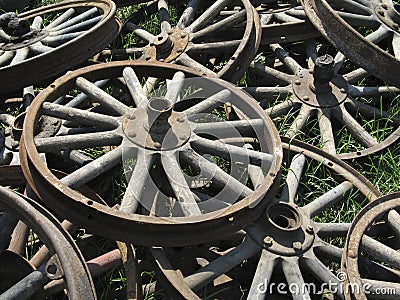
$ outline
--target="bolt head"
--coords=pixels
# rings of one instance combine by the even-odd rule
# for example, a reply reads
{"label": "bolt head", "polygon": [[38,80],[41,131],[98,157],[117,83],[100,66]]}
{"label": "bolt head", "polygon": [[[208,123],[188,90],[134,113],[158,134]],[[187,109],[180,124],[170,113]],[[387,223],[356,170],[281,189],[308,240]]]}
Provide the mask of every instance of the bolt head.
{"label": "bolt head", "polygon": [[179,123],[183,123],[184,122],[184,118],[182,117],[178,117],[177,120]]}
{"label": "bolt head", "polygon": [[181,140],[185,140],[188,138],[186,136],[182,134],[183,135],[179,135],[179,139]]}
{"label": "bolt head", "polygon": [[354,250],[352,249],[350,250],[349,251],[349,257],[354,259],[357,258],[358,253]]}
{"label": "bolt head", "polygon": [[303,99],[305,101],[309,101],[310,97],[309,99],[309,96],[304,96]]}
{"label": "bolt head", "polygon": [[183,52],[183,49],[182,48],[178,48],[177,51],[179,53]]}
{"label": "bolt head", "polygon": [[400,27],[397,23],[393,23],[393,26],[397,31]]}
{"label": "bolt head", "polygon": [[159,62],[164,62],[166,60],[162,59],[159,59]]}
{"label": "bolt head", "polygon": [[300,80],[296,80],[295,83],[297,85],[301,85],[301,81]]}
{"label": "bolt head", "polygon": [[157,142],[155,142],[154,145],[154,147],[160,149],[162,147],[161,143]]}
{"label": "bolt head", "polygon": [[292,246],[295,251],[299,251],[302,250],[302,243],[300,242],[294,242]]}
{"label": "bolt head", "polygon": [[272,246],[273,242],[273,238],[269,236],[266,236],[263,240],[263,242],[264,246],[268,247]]}
{"label": "bolt head", "polygon": [[183,38],[187,37],[186,36],[185,32],[184,34],[183,32],[180,37]]}
{"label": "bolt head", "polygon": [[308,228],[306,229],[307,233],[312,234],[314,233],[314,229],[313,226],[310,225],[306,227]]}
{"label": "bolt head", "polygon": [[341,88],[340,91],[342,93],[346,93],[346,89],[345,88]]}
{"label": "bolt head", "polygon": [[382,8],[387,9],[388,9],[388,8],[387,4],[382,4]]}

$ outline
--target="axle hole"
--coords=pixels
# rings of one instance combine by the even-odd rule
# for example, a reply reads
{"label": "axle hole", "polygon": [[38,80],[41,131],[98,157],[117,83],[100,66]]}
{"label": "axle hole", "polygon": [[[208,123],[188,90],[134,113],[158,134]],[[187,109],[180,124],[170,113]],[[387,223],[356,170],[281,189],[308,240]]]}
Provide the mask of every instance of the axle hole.
{"label": "axle hole", "polygon": [[154,98],[150,100],[149,104],[150,108],[156,111],[162,112],[167,110],[171,108],[171,104],[170,103],[167,99],[161,98]]}

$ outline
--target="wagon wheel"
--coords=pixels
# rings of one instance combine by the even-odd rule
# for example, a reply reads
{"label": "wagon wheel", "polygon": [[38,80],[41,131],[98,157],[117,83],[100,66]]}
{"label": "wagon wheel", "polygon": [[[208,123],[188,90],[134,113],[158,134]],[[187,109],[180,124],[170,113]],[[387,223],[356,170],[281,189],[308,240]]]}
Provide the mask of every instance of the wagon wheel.
{"label": "wagon wheel", "polygon": [[[102,54],[125,58],[130,57],[150,61],[160,61],[171,62],[190,67],[202,73],[220,77],[225,80],[234,81],[239,80],[255,55],[259,45],[261,32],[258,16],[248,0],[238,1],[241,9],[233,11],[224,11],[232,6],[232,0],[219,0],[214,2],[194,0],[181,2],[176,4],[178,13],[177,24],[172,23],[170,15],[170,7],[166,0],[152,1],[132,15],[126,22],[124,27],[126,31],[132,34],[133,43],[132,48],[102,51]],[[157,30],[151,33],[139,26],[146,16],[151,20],[158,19],[159,23]]]}
{"label": "wagon wheel", "polygon": [[[291,47],[278,44],[272,44],[269,51],[264,56],[264,65],[253,62],[249,70],[263,79],[256,82],[256,86],[244,88],[257,99],[269,115],[274,119],[282,134],[291,138],[302,138],[321,147],[326,151],[343,159],[355,158],[379,151],[394,143],[399,137],[399,125],[400,119],[398,115],[397,100],[399,88],[388,86],[363,70],[355,68],[342,54],[312,39]],[[351,141],[351,147],[344,148],[348,141]]]}
{"label": "wagon wheel", "polygon": [[12,13],[4,14],[0,17],[0,75],[2,79],[0,83],[1,94],[9,94],[30,85],[42,82],[62,73],[83,62],[108,45],[116,36],[119,30],[119,25],[114,18],[115,5],[112,1],[106,0],[89,2],[87,1],[75,0],[42,7],[28,12],[17,15]]}
{"label": "wagon wheel", "polygon": [[399,79],[400,71],[400,32],[399,28],[400,24],[400,20],[399,5],[390,0],[337,0],[333,1],[319,0],[303,0],[302,3],[306,13],[319,31],[332,43],[350,59],[366,70],[392,85],[400,87]]}
{"label": "wagon wheel", "polygon": [[260,17],[261,27],[262,31],[261,46],[267,46],[272,43],[289,43],[301,40],[318,37],[319,33],[308,19],[301,5],[296,0],[276,1],[278,0],[266,1],[256,1],[252,0],[252,4],[256,9]]}
{"label": "wagon wheel", "polygon": [[[0,213],[0,251],[6,251],[0,255],[2,263],[9,259],[11,261],[6,265],[2,266],[2,280],[9,277],[6,282],[16,281],[18,276],[22,276],[24,272],[32,270],[41,270],[54,261],[53,254],[56,249],[48,246],[36,235],[36,231],[33,233],[28,225],[7,210]],[[120,242],[114,243],[114,248],[112,245],[108,246],[103,245],[101,250],[96,248],[96,252],[92,254],[88,253],[82,238],[78,237],[77,244],[88,259],[85,263],[91,277],[95,278],[101,276],[114,269],[123,267],[125,274],[127,287],[126,292],[130,300],[141,296],[140,278],[138,274],[138,264],[135,250],[132,245],[128,245]],[[0,169],[0,185],[12,186],[15,191],[16,187],[21,192],[24,188],[26,193],[30,194],[29,189],[25,189],[26,181],[20,166],[2,166]],[[37,287],[41,290],[37,295],[49,297],[61,292],[69,287],[66,276],[53,276],[47,280],[43,279],[44,287],[39,287],[39,281]],[[57,222],[57,228],[62,228],[62,233],[67,235],[69,242],[71,239],[67,232],[71,232],[75,237],[78,227],[65,220],[61,224]],[[87,187],[83,187],[82,191],[90,195],[99,202],[104,202],[104,200]],[[39,215],[40,211],[36,211],[39,217],[39,222],[50,214]],[[48,222],[52,222],[57,219],[53,217],[44,223],[38,223],[45,227]],[[16,271],[12,263],[18,263],[22,270]],[[29,262],[22,257],[25,253],[29,253]],[[0,293],[5,287],[5,282],[2,286],[0,283]],[[22,285],[19,289],[29,289],[26,285]],[[76,248],[75,243],[64,251],[69,251],[72,246]],[[63,246],[63,240],[57,244]],[[85,295],[76,295],[84,299]],[[16,297],[21,297],[21,294],[17,294]],[[55,235],[53,239],[58,238]],[[72,263],[76,263],[75,259]]]}
{"label": "wagon wheel", "polygon": [[[400,194],[392,194],[383,197],[366,206],[357,216],[350,227],[342,260],[342,269],[346,277],[345,288],[350,293],[346,295],[346,299],[395,299],[400,297],[400,258],[398,250],[399,248],[400,226],[399,222]],[[366,261],[371,264],[377,264],[384,270],[381,272],[376,272],[365,270],[362,265]]]}
{"label": "wagon wheel", "polygon": [[[235,87],[219,79],[206,78],[191,69],[170,64],[152,62],[122,61],[88,67],[70,73],[56,81],[36,98],[26,116],[20,150],[21,164],[30,184],[47,205],[75,224],[82,225],[95,233],[115,239],[144,245],[181,244],[192,244],[214,239],[221,235],[235,230],[257,218],[268,201],[267,193],[274,193],[276,178],[280,170],[281,154],[279,137],[272,122],[252,99]],[[59,181],[39,158],[39,153],[57,153],[82,149],[87,152],[96,147],[104,150],[105,145],[110,150]],[[110,170],[119,176],[117,181],[122,185],[120,199],[107,199],[113,208],[99,204],[77,192],[76,188],[91,181],[97,184],[103,174]],[[41,137],[42,132],[34,127],[44,114],[61,120],[63,124],[55,137]],[[225,121],[224,105],[229,103],[243,112],[249,119],[244,121]],[[218,140],[222,138],[242,138],[260,141],[260,148],[253,150]],[[248,180],[248,164],[259,167],[268,176],[255,187]],[[158,77],[159,87],[147,97],[141,84],[147,77]],[[87,94],[89,103],[80,103],[81,95],[76,95],[77,90]],[[109,185],[113,185],[113,178],[108,174],[105,178]]]}
{"label": "wagon wheel", "polygon": [[[0,257],[1,272],[0,299],[41,299],[44,294],[44,287],[49,281],[63,278],[66,282],[67,287],[70,299],[96,299],[93,285],[90,274],[81,253],[71,237],[62,227],[60,223],[46,210],[36,202],[28,198],[18,194],[4,187],[0,187],[0,209],[17,218],[34,231],[45,244],[49,247],[52,256],[46,265],[44,269],[36,269],[26,260],[18,254],[9,250],[0,250]],[[0,216],[0,221],[4,226],[4,212]]]}
{"label": "wagon wheel", "polygon": [[[318,292],[327,282],[337,283],[340,288],[340,279],[333,273],[338,270],[345,238],[350,224],[344,220],[352,219],[355,212],[364,201],[371,201],[379,197],[379,192],[360,174],[340,160],[304,143],[290,140],[283,138],[284,158],[282,177],[281,191],[267,207],[265,213],[254,223],[231,237],[223,237],[218,241],[195,247],[171,248],[153,247],[152,252],[163,277],[167,279],[180,298],[191,299],[205,298],[211,295],[223,298],[224,292],[233,297],[239,293],[237,298],[245,296],[249,299],[260,299],[269,298],[273,293],[273,300],[280,296],[276,288],[278,283],[287,284],[283,287],[286,297],[292,293],[293,299],[311,299],[312,291],[300,290],[297,295],[295,289],[288,290],[289,286],[300,287],[314,282]],[[340,217],[332,213],[339,210],[346,211],[346,216]],[[338,298],[343,298],[343,294],[337,293]],[[314,189],[323,185],[322,190]],[[368,267],[376,266],[372,262]]]}

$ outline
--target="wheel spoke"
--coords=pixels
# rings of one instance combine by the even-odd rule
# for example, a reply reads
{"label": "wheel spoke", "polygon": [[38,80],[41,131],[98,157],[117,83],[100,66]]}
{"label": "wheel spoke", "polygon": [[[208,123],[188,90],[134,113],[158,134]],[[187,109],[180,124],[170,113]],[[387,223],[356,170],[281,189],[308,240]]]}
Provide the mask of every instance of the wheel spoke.
{"label": "wheel spoke", "polygon": [[128,67],[123,70],[123,76],[124,78],[130,93],[135,103],[136,107],[142,106],[146,103],[148,102],[147,96],[143,90],[138,78],[136,74],[132,68]]}
{"label": "wheel spoke", "polygon": [[391,35],[391,33],[385,26],[387,25],[381,25],[377,30],[371,33],[365,37],[365,39],[372,43],[373,43],[377,44]]}
{"label": "wheel spoke", "polygon": [[246,259],[251,257],[257,253],[260,249],[258,245],[250,238],[245,238],[245,240],[238,246],[227,253],[211,262],[207,265],[184,279],[185,283],[194,291],[198,290],[205,286],[210,282],[232,269],[241,263]]}
{"label": "wheel spoke", "polygon": [[352,183],[347,180],[316,199],[303,207],[304,210],[309,216],[311,218],[319,214],[326,209],[330,207],[343,199],[344,197],[353,187]]}
{"label": "wheel spoke", "polygon": [[78,77],[76,80],[76,84],[79,89],[91,98],[96,101],[102,105],[108,110],[116,113],[120,115],[126,115],[130,110],[130,108],[104,91],[93,83],[89,81],[82,77]]}
{"label": "wheel spoke", "polygon": [[342,284],[336,276],[329,269],[329,268],[324,265],[315,255],[311,254],[311,257],[305,257],[304,261],[303,261],[308,270],[314,275],[316,279],[323,283],[334,283],[335,288],[336,287],[340,287],[336,289],[336,291],[335,296],[341,299],[344,299],[343,290],[344,289],[340,288]]}
{"label": "wheel spoke", "polygon": [[358,112],[362,114],[365,117],[371,120],[375,120],[378,117],[387,119],[391,121],[392,121],[395,126],[399,126],[400,124],[400,118],[395,116],[393,116],[389,113],[383,110],[377,108],[356,100],[349,99],[348,104],[349,102],[350,106],[354,111],[354,113]]}
{"label": "wheel spoke", "polygon": [[214,163],[201,156],[192,150],[181,151],[181,155],[185,162],[187,164],[191,166],[196,170],[200,171],[202,175],[211,180],[212,180],[212,184],[216,185],[224,194],[217,197],[223,201],[225,201],[223,196],[227,197],[229,203],[233,203],[240,199],[244,198],[251,195],[253,191],[235,178],[231,176],[224,171],[218,166]]}
{"label": "wheel spoke", "polygon": [[135,33],[137,36],[146,41],[149,43],[154,42],[152,41],[156,38],[154,35],[147,31],[143,29],[139,26],[131,22],[128,22],[125,26],[126,29],[130,31]]}
{"label": "wheel spoke", "polygon": [[395,210],[390,210],[387,217],[388,221],[388,223],[390,227],[394,232],[396,237],[399,238],[400,238],[400,214]]}
{"label": "wheel spoke", "polygon": [[75,122],[81,125],[91,126],[102,129],[114,129],[119,126],[118,119],[105,115],[88,111],[65,106],[48,102],[44,102],[41,109],[42,114],[54,117]]}
{"label": "wheel spoke", "polygon": [[193,132],[199,135],[202,134],[212,135],[213,136],[226,138],[233,137],[238,137],[238,134],[245,136],[255,136],[254,133],[262,129],[263,123],[263,119],[254,119],[250,120],[230,121],[221,122],[203,123],[193,123]]}
{"label": "wheel spoke", "polygon": [[98,158],[61,179],[61,182],[69,187],[74,189],[87,183],[117,166],[121,163],[122,155],[122,145]]}
{"label": "wheel spoke", "polygon": [[161,155],[161,158],[164,170],[167,175],[170,184],[175,194],[176,199],[182,211],[185,216],[196,216],[202,214],[197,204],[193,194],[190,189],[183,174],[176,155],[177,153],[169,154]]}
{"label": "wheel spoke", "polygon": [[[282,268],[286,279],[289,286],[296,286],[300,289],[305,286],[305,283],[299,267],[299,259],[296,257],[290,257],[292,258],[287,258],[282,261]],[[298,293],[292,293],[292,298],[295,300],[311,300],[309,293],[305,289],[304,291],[301,290],[297,291],[292,291]]]}
{"label": "wheel spoke", "polygon": [[301,154],[296,154],[293,158],[291,163],[285,183],[282,192],[281,196],[281,200],[286,201],[290,203],[294,203],[302,174],[305,166],[306,160],[305,156]]}
{"label": "wheel spoke", "polygon": [[10,65],[14,65],[20,63],[26,59],[29,53],[29,48],[22,48],[17,50],[15,55],[10,64]]}
{"label": "wheel spoke", "polygon": [[380,261],[389,265],[397,269],[400,269],[400,253],[395,250],[372,238],[366,235],[363,235],[361,245],[361,249]]}
{"label": "wheel spoke", "polygon": [[262,65],[259,63],[251,63],[249,67],[249,71],[253,72],[255,74],[271,80],[280,85],[285,86],[291,85],[292,80],[292,76],[279,71],[267,66]]}
{"label": "wheel spoke", "polygon": [[34,295],[36,291],[43,287],[46,282],[49,281],[47,277],[42,272],[38,271],[34,271],[28,275],[15,284],[10,288],[6,291],[0,295],[0,299],[11,299],[15,300],[20,299],[27,299]]}
{"label": "wheel spoke", "polygon": [[340,121],[344,126],[345,124],[353,136],[358,142],[367,147],[372,147],[378,145],[378,142],[351,116],[343,106],[340,106],[340,110],[335,110],[339,113],[338,117],[338,121]]}
{"label": "wheel spoke", "polygon": [[197,104],[183,111],[187,116],[192,116],[198,114],[211,112],[214,109],[220,106],[228,101],[232,93],[228,90],[223,90],[203,100]]}
{"label": "wheel spoke", "polygon": [[1,56],[0,54],[0,67],[1,67],[8,64],[9,63],[10,63],[15,55],[15,52],[13,51],[8,51],[4,52]]}
{"label": "wheel spoke", "polygon": [[400,35],[396,33],[393,34],[392,44],[394,55],[397,59],[400,59]]}
{"label": "wheel spoke", "polygon": [[81,32],[86,30],[98,23],[102,18],[102,16],[98,16],[93,18],[92,18],[83,22],[67,27],[64,28],[56,31],[52,31],[50,34],[50,36],[54,36],[67,34],[79,31]]}
{"label": "wheel spoke", "polygon": [[65,22],[75,14],[75,10],[76,9],[70,8],[58,17],[48,25],[44,28],[47,30],[50,30],[56,27]]}
{"label": "wheel spoke", "polygon": [[[94,7],[85,12],[78,15],[69,20],[64,22],[65,21],[60,22],[60,24],[56,26],[52,25],[53,26],[47,26],[46,29],[52,32],[58,31],[76,24],[84,22],[84,20],[92,18],[94,14],[98,13],[98,8]],[[69,12],[68,10],[67,13]]]}
{"label": "wheel spoke", "polygon": [[192,21],[194,17],[196,11],[200,3],[200,0],[190,0],[182,14],[177,24],[177,28],[183,29],[187,27]]}
{"label": "wheel spoke", "polygon": [[332,155],[336,155],[336,149],[334,137],[332,129],[332,127],[330,115],[330,110],[318,110],[318,117],[319,127],[321,135],[321,141],[323,145],[323,150]]}
{"label": "wheel spoke", "polygon": [[84,34],[86,32],[84,31],[80,32],[78,32],[65,34],[52,36],[49,36],[42,40],[42,43],[46,44],[46,45],[51,47],[55,47],[68,42],[71,40],[76,38]]}
{"label": "wheel spoke", "polygon": [[169,13],[169,9],[167,1],[163,0],[159,0],[158,3],[158,8],[160,23],[161,28],[161,32],[167,32],[171,30],[170,18]]}
{"label": "wheel spoke", "polygon": [[266,170],[273,159],[273,155],[248,149],[241,147],[236,146],[223,143],[217,140],[214,141],[202,138],[197,136],[191,143],[191,147],[197,152],[203,154],[209,154],[217,156],[233,162],[237,162],[239,161],[247,164],[251,164],[265,167]]}
{"label": "wheel spoke", "polygon": [[275,97],[279,96],[283,98],[284,99],[288,97],[292,92],[291,86],[289,85],[290,86],[276,87],[249,87],[243,88],[245,91],[255,98],[259,100],[267,99],[269,100],[274,98]]}
{"label": "wheel spoke", "polygon": [[177,59],[176,61],[180,64],[194,69],[207,75],[214,76],[215,76],[215,73],[210,70],[195,60],[185,53],[182,53]]}
{"label": "wheel spoke", "polygon": [[302,69],[302,67],[291,57],[290,57],[289,53],[284,50],[279,44],[271,44],[270,46],[273,51],[278,58],[284,65],[292,74],[296,74],[298,71]]}
{"label": "wheel spoke", "polygon": [[296,98],[292,97],[288,98],[290,99],[284,100],[284,101],[265,110],[268,115],[273,119],[287,114],[293,109],[294,109],[298,108],[301,104],[298,102],[292,101]]}
{"label": "wheel spoke", "polygon": [[99,132],[91,133],[79,134],[64,136],[60,136],[41,138],[36,138],[34,139],[36,147],[39,152],[54,152],[62,150],[75,149],[82,149],[87,148],[105,146],[118,145],[122,142],[122,137],[115,131],[108,131],[106,132]]}
{"label": "wheel spoke", "polygon": [[176,72],[173,77],[172,80],[167,87],[167,92],[165,96],[166,100],[167,98],[171,103],[173,105],[176,103],[180,96],[181,91],[185,82],[185,76],[183,72]]}
{"label": "wheel spoke", "polygon": [[361,68],[359,68],[355,70],[348,73],[343,76],[344,78],[347,82],[349,87],[353,87],[350,85],[356,83],[359,81],[369,76],[367,71]]}
{"label": "wheel spoke", "polygon": [[347,11],[354,13],[368,16],[372,14],[372,12],[370,8],[369,7],[357,2],[358,1],[340,0],[331,0],[331,2],[343,8]]}
{"label": "wheel spoke", "polygon": [[302,130],[305,126],[307,122],[309,117],[310,117],[313,110],[312,108],[305,104],[304,103],[301,107],[297,117],[296,118],[293,122],[290,127],[287,131],[285,135],[287,137],[292,138]]}
{"label": "wheel spoke", "polygon": [[187,29],[190,32],[194,32],[198,31],[203,28],[206,27],[207,24],[211,22],[213,18],[217,16],[224,7],[229,4],[233,0],[217,0],[205,11],[196,19],[193,21]]}
{"label": "wheel spoke", "polygon": [[400,89],[396,87],[390,86],[386,86],[366,87],[362,87],[349,85],[349,94],[354,97],[379,97],[384,95],[385,94],[398,94],[400,91]]}
{"label": "wheel spoke", "polygon": [[239,12],[222,20],[210,25],[203,29],[199,31],[192,34],[191,39],[192,42],[200,42],[210,38],[211,37],[217,33],[221,31],[226,31],[227,28],[231,28],[244,20],[245,20],[246,14],[246,10],[243,10]]}
{"label": "wheel spoke", "polygon": [[137,156],[137,162],[131,176],[120,206],[119,210],[130,213],[135,213],[140,202],[142,198],[142,195],[146,188],[146,181],[150,179],[150,170],[153,165],[153,156],[146,153],[146,151],[139,149]]}
{"label": "wheel spoke", "polygon": [[351,224],[349,223],[317,223],[317,226],[316,224],[318,235],[321,237],[346,237]]}
{"label": "wheel spoke", "polygon": [[34,53],[40,54],[48,52],[54,50],[54,48],[43,45],[41,42],[38,42],[34,44],[29,46],[29,49]]}
{"label": "wheel spoke", "polygon": [[241,42],[241,40],[232,40],[228,41],[219,42],[203,43],[197,44],[191,43],[190,42],[186,51],[189,55],[197,55],[213,53],[228,53],[233,51],[238,48]]}
{"label": "wheel spoke", "polygon": [[269,283],[271,279],[273,272],[278,262],[278,260],[275,255],[271,253],[264,249],[263,248],[260,259],[258,263],[256,271],[252,281],[251,287],[248,294],[247,299],[251,300],[256,299],[265,299],[268,289]]}

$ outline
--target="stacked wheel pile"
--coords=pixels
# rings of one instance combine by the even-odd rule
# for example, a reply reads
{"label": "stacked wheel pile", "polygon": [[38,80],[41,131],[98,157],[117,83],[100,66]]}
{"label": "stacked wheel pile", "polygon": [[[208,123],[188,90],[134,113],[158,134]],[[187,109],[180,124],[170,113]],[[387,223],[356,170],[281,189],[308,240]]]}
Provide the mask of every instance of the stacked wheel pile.
{"label": "stacked wheel pile", "polygon": [[[0,15],[0,83],[2,132],[0,182],[0,299],[41,299],[47,297],[81,299],[107,298],[236,299],[397,299],[400,295],[400,194],[382,195],[378,188],[349,164],[369,172],[367,160],[393,150],[399,137],[400,53],[400,7],[392,0],[340,0],[266,1],[232,0],[148,1],[72,0],[32,9]],[[101,287],[96,277],[111,270],[123,272],[125,286],[122,292]],[[147,278],[144,271],[155,271],[155,278]]]}

